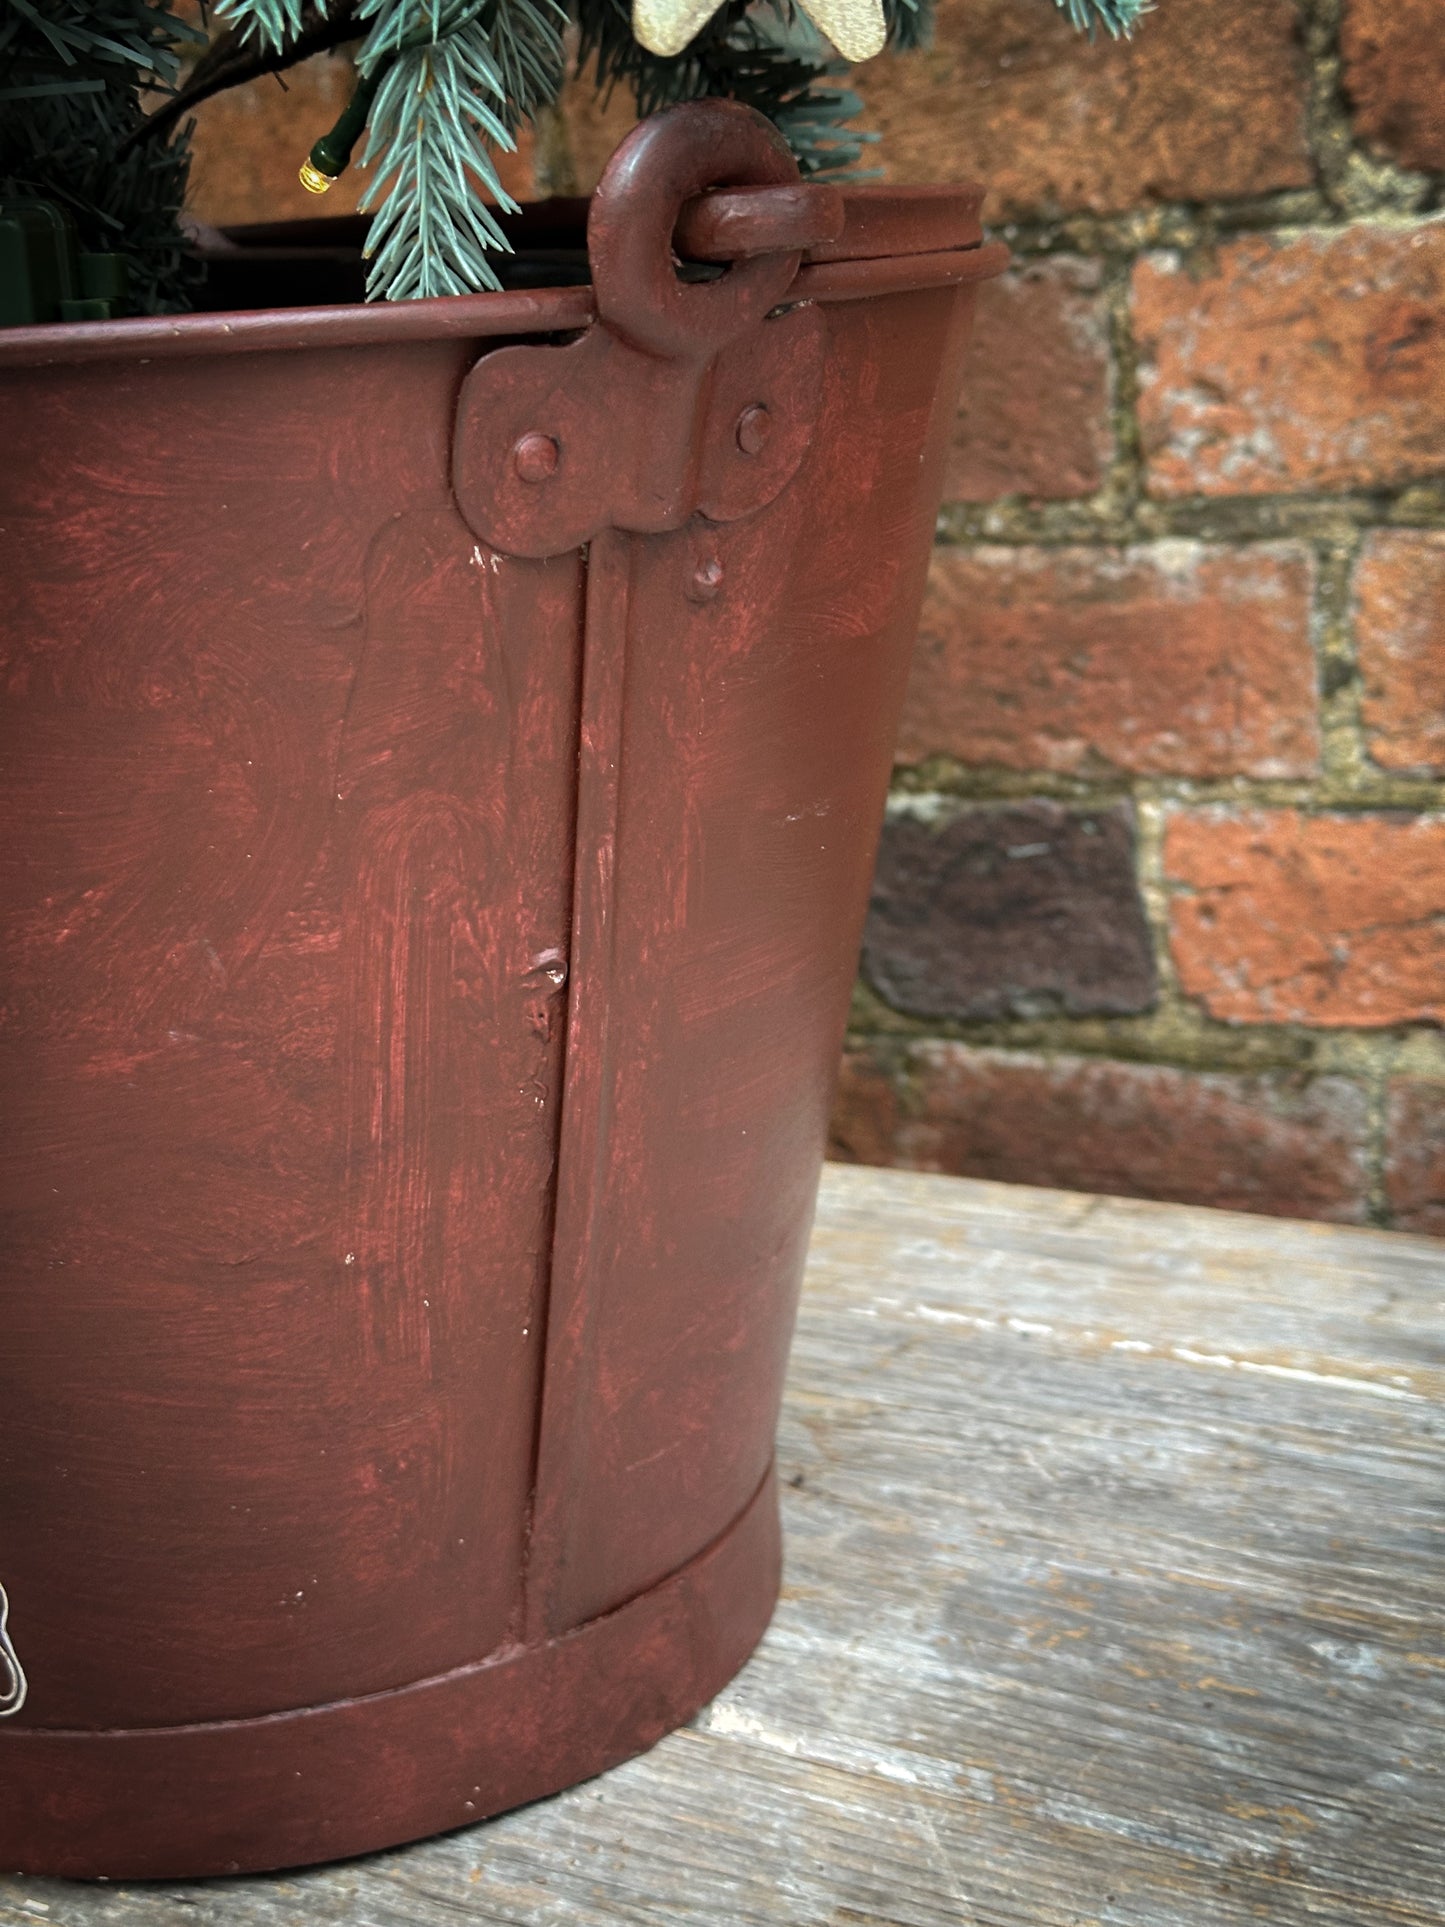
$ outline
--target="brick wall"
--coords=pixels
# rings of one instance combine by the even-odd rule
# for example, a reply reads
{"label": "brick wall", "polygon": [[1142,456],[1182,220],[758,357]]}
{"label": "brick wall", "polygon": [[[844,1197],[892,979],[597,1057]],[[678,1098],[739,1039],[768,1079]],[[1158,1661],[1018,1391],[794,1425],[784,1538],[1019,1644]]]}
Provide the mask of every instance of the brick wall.
{"label": "brick wall", "polygon": [[[1445,1233],[1445,399],[1445,0],[1161,0],[1132,46],[1080,41],[1048,0],[944,0],[933,52],[864,69],[860,85],[893,179],[987,179],[994,222],[1017,256],[1009,278],[985,292],[908,706],[834,1125],[834,1153],[847,1158]],[[269,81],[203,109],[196,203],[213,220],[316,210],[290,186],[296,160],[337,111],[343,64],[317,62],[282,93]],[[512,170],[514,192],[586,190],[628,122],[580,94]]]}
{"label": "brick wall", "polygon": [[1162,0],[1132,47],[1075,42],[1047,0],[945,0],[935,51],[864,71],[861,85],[895,179],[988,178],[996,228],[1015,248],[1015,269],[984,297],[905,721],[834,1126],[835,1154],[860,1160],[1445,1233],[1445,430],[1445,9],[1440,0]]}

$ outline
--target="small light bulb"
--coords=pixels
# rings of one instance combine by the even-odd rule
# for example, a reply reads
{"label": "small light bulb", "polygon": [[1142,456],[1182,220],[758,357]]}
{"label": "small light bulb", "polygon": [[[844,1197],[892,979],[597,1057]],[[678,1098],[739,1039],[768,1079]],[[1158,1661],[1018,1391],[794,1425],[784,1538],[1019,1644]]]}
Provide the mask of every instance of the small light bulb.
{"label": "small light bulb", "polygon": [[309,157],[299,169],[299,179],[301,184],[308,192],[318,195],[328,192],[333,185],[337,176],[327,174],[315,166]]}

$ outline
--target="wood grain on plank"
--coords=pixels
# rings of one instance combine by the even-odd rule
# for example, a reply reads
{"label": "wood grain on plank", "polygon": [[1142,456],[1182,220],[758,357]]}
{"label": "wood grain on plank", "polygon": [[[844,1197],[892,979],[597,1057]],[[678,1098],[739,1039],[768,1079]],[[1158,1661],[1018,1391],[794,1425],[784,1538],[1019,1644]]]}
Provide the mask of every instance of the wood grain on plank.
{"label": "wood grain on plank", "polygon": [[352,1864],[277,1878],[126,1889],[0,1879],[0,1922],[89,1927],[423,1927],[449,1921],[524,1927],[860,1927],[1245,1927],[1426,1927],[1445,1919],[1445,1492],[1445,1242],[905,1174],[835,1169],[825,1175],[780,1444],[790,1561],[784,1599],[757,1659],[689,1728],[600,1780],[481,1827]]}

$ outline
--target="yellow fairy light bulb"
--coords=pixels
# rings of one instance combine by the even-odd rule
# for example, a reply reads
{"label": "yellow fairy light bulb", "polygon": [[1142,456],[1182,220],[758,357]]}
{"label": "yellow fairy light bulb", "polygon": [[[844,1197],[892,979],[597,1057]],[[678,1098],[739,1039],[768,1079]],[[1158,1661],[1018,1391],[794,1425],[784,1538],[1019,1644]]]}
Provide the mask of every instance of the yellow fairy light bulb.
{"label": "yellow fairy light bulb", "polygon": [[334,185],[335,177],[323,172],[313,164],[309,157],[300,167],[298,177],[302,186],[310,193],[318,195],[325,194]]}

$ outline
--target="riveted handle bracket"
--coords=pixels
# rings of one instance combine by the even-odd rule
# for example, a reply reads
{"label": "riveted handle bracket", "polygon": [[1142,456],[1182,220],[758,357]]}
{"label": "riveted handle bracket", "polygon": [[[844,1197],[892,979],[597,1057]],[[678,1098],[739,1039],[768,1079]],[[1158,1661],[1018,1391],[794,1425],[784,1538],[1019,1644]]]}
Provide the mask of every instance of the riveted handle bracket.
{"label": "riveted handle bracket", "polygon": [[[458,506],[472,531],[497,551],[532,557],[561,553],[610,528],[644,535],[678,528],[696,513],[726,523],[765,507],[791,479],[811,442],[821,398],[825,321],[815,306],[777,310],[793,281],[804,248],[837,236],[843,211],[835,191],[803,184],[782,139],[763,117],[732,102],[706,101],[666,111],[639,126],[616,153],[593,200],[587,235],[599,321],[564,347],[514,346],[485,355],[468,374],[458,402],[452,481]],[[688,283],[678,276],[673,243],[685,205],[687,233],[717,256],[732,235],[738,257],[719,280]],[[717,188],[735,191],[712,207],[704,191]]]}

